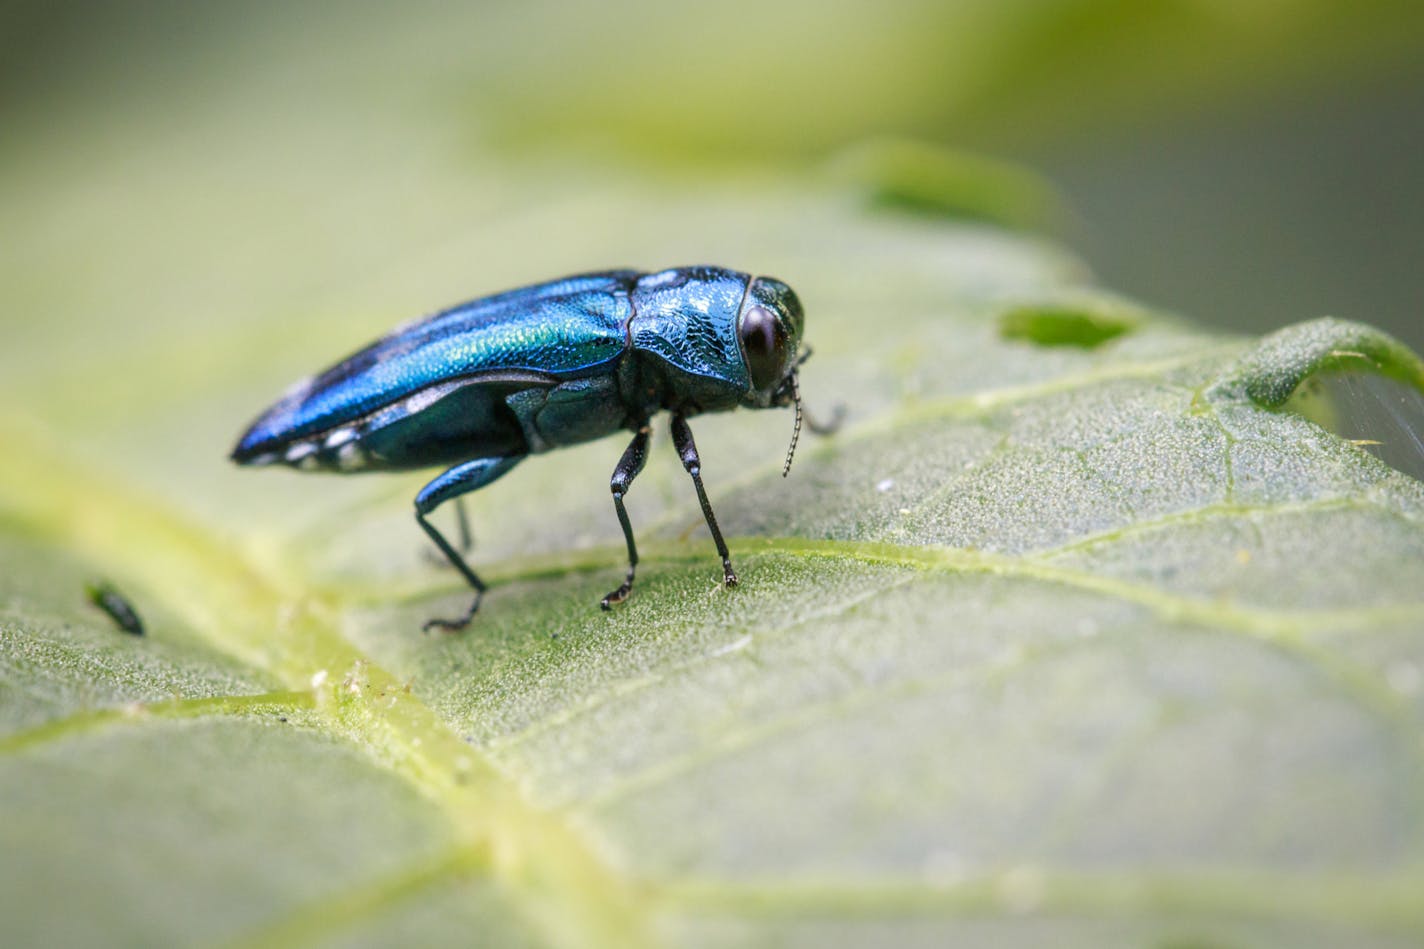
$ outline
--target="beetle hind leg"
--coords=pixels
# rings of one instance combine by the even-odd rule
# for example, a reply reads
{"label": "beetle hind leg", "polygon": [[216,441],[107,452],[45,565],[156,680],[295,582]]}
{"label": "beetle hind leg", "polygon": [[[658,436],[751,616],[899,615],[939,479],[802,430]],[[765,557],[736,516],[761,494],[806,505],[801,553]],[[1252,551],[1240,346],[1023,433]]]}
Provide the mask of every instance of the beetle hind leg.
{"label": "beetle hind leg", "polygon": [[[473,548],[473,538],[463,497],[459,497],[454,500],[456,515],[457,538],[453,546],[462,555],[468,555]],[[422,549],[422,555],[431,565],[447,570],[453,566],[438,548],[433,550],[427,547]]]}
{"label": "beetle hind leg", "polygon": [[464,558],[426,518],[440,504],[487,485],[505,474],[521,460],[522,456],[478,459],[458,465],[444,472],[429,483],[420,491],[415,500],[416,521],[453,566],[477,593],[464,615],[454,619],[432,618],[422,626],[427,631],[436,627],[452,633],[466,627],[477,611],[486,587]]}

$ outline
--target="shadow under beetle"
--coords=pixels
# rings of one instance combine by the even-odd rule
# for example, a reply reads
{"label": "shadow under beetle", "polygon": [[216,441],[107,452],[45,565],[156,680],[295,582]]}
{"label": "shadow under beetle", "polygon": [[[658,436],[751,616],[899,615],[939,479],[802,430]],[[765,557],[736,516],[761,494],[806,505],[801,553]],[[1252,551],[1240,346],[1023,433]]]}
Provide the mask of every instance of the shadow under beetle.
{"label": "shadow under beetle", "polygon": [[[467,611],[456,619],[431,619],[424,628],[462,629],[479,608],[485,585],[461,555],[426,518],[438,505],[496,481],[527,456],[629,430],[635,433],[610,478],[615,508],[626,541],[629,561],[625,581],[601,600],[606,610],[631,592],[639,556],[623,498],[646,461],[650,418],[663,408],[671,412],[674,444],[693,483],[730,587],[738,581],[702,482],[699,457],[687,419],[702,412],[795,405],[796,419],[783,473],[789,470],[802,420],[797,371],[810,352],[799,348],[805,315],[793,290],[780,281],[707,265],[651,273],[621,270],[573,276],[470,301],[405,325],[312,378],[299,382],[249,427],[230,456],[241,465],[283,464],[306,470],[353,472],[450,466],[417,494],[414,507],[419,525],[477,593]],[[812,431],[830,432],[836,425],[819,426],[807,417]]]}

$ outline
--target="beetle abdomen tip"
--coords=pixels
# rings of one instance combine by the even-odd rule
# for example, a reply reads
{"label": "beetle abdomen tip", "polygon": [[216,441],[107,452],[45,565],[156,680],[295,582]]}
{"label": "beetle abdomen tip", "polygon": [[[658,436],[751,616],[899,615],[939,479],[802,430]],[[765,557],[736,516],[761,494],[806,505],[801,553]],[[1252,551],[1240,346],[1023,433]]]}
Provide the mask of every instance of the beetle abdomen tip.
{"label": "beetle abdomen tip", "polygon": [[266,439],[243,439],[230,455],[231,461],[244,466],[261,466],[284,465],[304,470],[353,471],[366,467],[371,456],[360,443],[361,432],[352,426],[344,426],[329,432],[284,443]]}

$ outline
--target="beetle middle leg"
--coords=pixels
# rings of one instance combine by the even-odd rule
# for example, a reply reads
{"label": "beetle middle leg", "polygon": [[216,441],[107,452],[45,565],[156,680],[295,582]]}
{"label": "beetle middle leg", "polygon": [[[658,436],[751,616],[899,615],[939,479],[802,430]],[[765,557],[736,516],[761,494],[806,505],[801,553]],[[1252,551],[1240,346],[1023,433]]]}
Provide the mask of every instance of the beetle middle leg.
{"label": "beetle middle leg", "polygon": [[674,414],[671,427],[675,446],[685,468],[692,478],[706,522],[722,561],[725,586],[729,588],[737,586],[738,580],[731,564],[729,551],[718,526],[700,475],[700,460],[691,431],[683,414]]}
{"label": "beetle middle leg", "polygon": [[633,533],[623,500],[632,482],[643,468],[647,456],[650,433],[648,424],[640,426],[621,458],[610,480],[610,486],[618,518],[624,534],[628,550],[629,564],[625,580],[618,588],[602,598],[601,607],[605,610],[610,610],[613,604],[620,603],[629,596],[634,581],[638,556]]}
{"label": "beetle middle leg", "polygon": [[468,518],[466,507],[463,497],[457,497],[454,501],[456,509],[458,532],[458,549],[461,554],[468,554],[473,546],[473,540]]}
{"label": "beetle middle leg", "polygon": [[419,492],[415,500],[416,520],[430,538],[476,592],[473,602],[462,616],[451,620],[432,618],[424,624],[423,629],[439,628],[449,631],[458,631],[468,624],[478,609],[486,586],[461,555],[425,517],[440,504],[487,485],[512,469],[524,456],[476,459],[448,469],[430,482]]}

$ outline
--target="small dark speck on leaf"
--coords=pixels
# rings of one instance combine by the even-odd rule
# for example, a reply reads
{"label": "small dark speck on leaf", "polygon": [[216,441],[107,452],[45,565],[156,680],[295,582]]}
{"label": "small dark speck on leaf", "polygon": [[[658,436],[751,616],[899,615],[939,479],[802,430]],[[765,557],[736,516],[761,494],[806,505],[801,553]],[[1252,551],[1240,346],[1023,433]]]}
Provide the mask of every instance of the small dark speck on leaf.
{"label": "small dark speck on leaf", "polygon": [[86,584],[85,591],[90,602],[108,615],[121,630],[134,636],[143,636],[145,631],[142,621],[131,602],[110,583],[105,580],[94,583]]}

